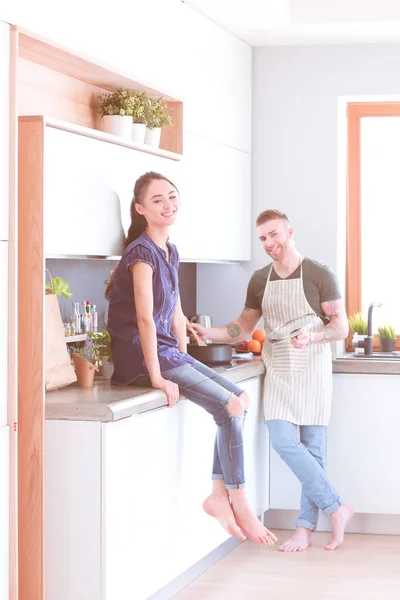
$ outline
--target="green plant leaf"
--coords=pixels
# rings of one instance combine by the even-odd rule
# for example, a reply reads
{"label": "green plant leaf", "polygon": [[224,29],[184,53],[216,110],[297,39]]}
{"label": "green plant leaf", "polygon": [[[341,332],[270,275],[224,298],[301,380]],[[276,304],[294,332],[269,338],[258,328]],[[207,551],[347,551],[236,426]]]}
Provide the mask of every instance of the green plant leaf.
{"label": "green plant leaf", "polygon": [[52,290],[54,294],[64,297],[68,299],[72,298],[72,294],[70,290],[69,285],[65,280],[59,277],[52,278],[53,287],[52,288],[48,282],[46,285],[46,290]]}

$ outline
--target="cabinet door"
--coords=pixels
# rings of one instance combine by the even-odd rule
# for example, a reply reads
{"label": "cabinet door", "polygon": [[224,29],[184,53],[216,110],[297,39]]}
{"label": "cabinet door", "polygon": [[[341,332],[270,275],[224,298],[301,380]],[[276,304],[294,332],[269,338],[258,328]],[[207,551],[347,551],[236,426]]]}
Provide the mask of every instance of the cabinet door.
{"label": "cabinet door", "polygon": [[9,25],[0,21],[0,240],[9,240],[9,137],[9,99],[10,90],[9,86],[10,70],[10,65],[9,48],[10,44],[9,33]]}
{"label": "cabinet door", "polygon": [[237,384],[249,394],[251,402],[249,408],[244,430],[244,442],[245,464],[246,485],[252,507],[256,514],[260,515],[269,509],[269,481],[270,477],[269,468],[269,436],[267,426],[264,420],[261,400],[262,394],[262,377],[254,377]]}
{"label": "cabinet door", "polygon": [[346,501],[352,504],[357,512],[376,514],[400,514],[400,471],[399,467],[398,426],[400,421],[399,380],[398,376],[382,375],[357,375],[335,374],[334,379],[333,412],[328,437],[328,472],[333,484]]}
{"label": "cabinet door", "polygon": [[300,483],[288,467],[275,451],[271,447],[270,470],[270,508],[273,509],[299,510],[300,506],[301,488]]}
{"label": "cabinet door", "polygon": [[103,537],[105,566],[106,600],[122,599],[144,600],[171,580],[169,565],[174,559],[171,552],[175,534],[174,525],[179,498],[178,473],[182,458],[179,453],[180,441],[179,422],[176,411],[165,408],[103,426],[103,506],[105,510]]}
{"label": "cabinet door", "polygon": [[8,599],[9,587],[8,583],[9,579],[9,427],[0,427],[0,599]]}
{"label": "cabinet door", "polygon": [[50,127],[47,127],[45,141],[45,183],[44,242],[46,255],[119,256],[122,252],[123,239],[130,223],[130,208],[135,180],[149,170],[157,171],[169,178],[179,187],[179,162],[163,158]]}
{"label": "cabinet door", "polygon": [[0,241],[0,427],[7,424],[7,395],[8,373],[8,287],[8,242]]}
{"label": "cabinet door", "polygon": [[251,158],[249,154],[188,133],[184,138],[184,155],[182,161],[181,222],[176,232],[172,231],[172,239],[175,239],[182,257],[198,262],[219,261],[238,261],[250,259],[251,181]]}

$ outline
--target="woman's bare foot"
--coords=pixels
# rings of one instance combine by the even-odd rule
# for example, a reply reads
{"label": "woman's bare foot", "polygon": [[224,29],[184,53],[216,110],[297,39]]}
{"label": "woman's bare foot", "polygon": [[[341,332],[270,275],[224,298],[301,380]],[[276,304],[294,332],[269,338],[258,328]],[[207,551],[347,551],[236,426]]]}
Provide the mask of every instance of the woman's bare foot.
{"label": "woman's bare foot", "polygon": [[232,536],[236,537],[243,542],[246,538],[246,537],[237,524],[235,518],[229,499],[228,493],[212,491],[214,492],[204,501],[203,506],[204,511],[211,516],[217,519],[225,530]]}
{"label": "woman's bare foot", "polygon": [[233,511],[237,524],[246,535],[256,543],[264,544],[270,546],[274,544],[277,540],[276,536],[265,527],[257,518],[253,512],[244,494],[245,490],[241,489],[242,490],[230,490],[231,494],[231,499]]}
{"label": "woman's bare foot", "polygon": [[298,527],[294,535],[289,538],[281,547],[280,545],[279,551],[284,552],[298,552],[305,551],[311,544],[311,537],[312,531],[308,529],[302,527]]}
{"label": "woman's bare foot", "polygon": [[348,523],[354,515],[354,509],[349,505],[342,505],[339,509],[335,511],[331,514],[332,520],[332,537],[329,543],[325,547],[326,550],[332,551],[340,547],[343,543],[344,539],[344,535],[345,529]]}

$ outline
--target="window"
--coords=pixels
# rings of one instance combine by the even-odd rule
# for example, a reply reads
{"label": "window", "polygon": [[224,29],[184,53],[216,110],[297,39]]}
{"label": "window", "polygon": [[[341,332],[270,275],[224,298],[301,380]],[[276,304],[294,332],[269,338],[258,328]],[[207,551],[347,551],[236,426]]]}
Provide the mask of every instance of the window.
{"label": "window", "polygon": [[[400,279],[397,273],[397,256],[400,256],[400,235],[396,232],[400,221],[400,103],[387,103],[348,103],[348,193],[347,216],[347,309],[349,315],[360,310],[366,318],[370,302],[381,302],[383,307],[374,309],[373,320],[375,334],[379,324],[390,324],[395,326],[399,337],[400,331]],[[400,348],[400,336],[396,345]]]}

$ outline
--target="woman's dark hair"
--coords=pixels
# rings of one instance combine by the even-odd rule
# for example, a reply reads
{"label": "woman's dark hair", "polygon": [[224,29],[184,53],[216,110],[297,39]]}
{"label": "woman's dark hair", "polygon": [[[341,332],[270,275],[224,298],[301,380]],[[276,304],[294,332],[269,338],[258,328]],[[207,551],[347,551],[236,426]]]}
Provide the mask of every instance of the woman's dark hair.
{"label": "woman's dark hair", "polygon": [[[168,178],[157,172],[149,171],[138,178],[134,186],[133,197],[130,209],[131,223],[124,241],[124,250],[136,239],[143,233],[146,228],[147,224],[145,217],[137,212],[135,205],[143,203],[143,197],[152,181],[157,180],[163,180],[168,182],[176,189],[176,187]],[[110,300],[112,289],[112,285],[116,269],[116,267],[111,274],[110,280],[105,281],[106,286],[105,296],[107,300]]]}
{"label": "woman's dark hair", "polygon": [[137,212],[135,204],[141,204],[143,201],[143,197],[152,181],[157,180],[162,180],[166,181],[176,188],[176,186],[166,177],[156,172],[150,171],[138,178],[135,184],[130,210],[131,222],[124,244],[124,250],[138,237],[142,234],[146,227],[147,223],[145,217]]}

